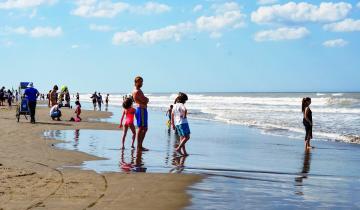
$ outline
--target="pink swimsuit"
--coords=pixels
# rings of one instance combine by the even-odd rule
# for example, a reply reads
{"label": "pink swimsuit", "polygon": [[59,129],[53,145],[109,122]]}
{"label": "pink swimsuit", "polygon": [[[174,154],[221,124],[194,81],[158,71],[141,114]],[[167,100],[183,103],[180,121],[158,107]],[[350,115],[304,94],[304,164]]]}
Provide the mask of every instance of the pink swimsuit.
{"label": "pink swimsuit", "polygon": [[134,117],[135,113],[136,110],[133,108],[131,108],[127,110],[126,109],[125,116],[126,114],[125,125],[133,125],[134,121]]}

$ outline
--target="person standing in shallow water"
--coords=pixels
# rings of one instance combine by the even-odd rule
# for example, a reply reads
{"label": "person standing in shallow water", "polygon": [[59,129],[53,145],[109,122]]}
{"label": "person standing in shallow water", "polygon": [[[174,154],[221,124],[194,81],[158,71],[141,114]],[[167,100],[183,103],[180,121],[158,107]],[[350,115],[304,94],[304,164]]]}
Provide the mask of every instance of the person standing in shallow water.
{"label": "person standing in shallow water", "polygon": [[143,85],[143,78],[139,76],[134,79],[135,87],[132,93],[133,98],[138,107],[137,106],[136,113],[136,117],[138,129],[137,138],[137,146],[138,150],[147,151],[149,150],[143,147],[143,142],[148,129],[148,119],[147,104],[149,103],[149,99],[145,96],[141,89]]}
{"label": "person standing in shallow water", "polygon": [[305,129],[306,134],[305,135],[305,149],[311,149],[311,147],[310,142],[313,137],[312,136],[313,121],[312,120],[312,112],[309,106],[310,106],[311,102],[311,98],[307,97],[305,98],[303,98],[302,103],[303,121],[303,122]]}

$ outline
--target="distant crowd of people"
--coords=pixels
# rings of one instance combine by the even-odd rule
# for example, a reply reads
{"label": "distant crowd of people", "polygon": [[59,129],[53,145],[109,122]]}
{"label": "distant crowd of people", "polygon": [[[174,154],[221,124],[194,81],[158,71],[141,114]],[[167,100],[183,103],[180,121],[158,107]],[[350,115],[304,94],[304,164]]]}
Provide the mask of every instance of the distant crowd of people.
{"label": "distant crowd of people", "polygon": [[[95,92],[94,92],[90,98],[91,98],[93,105],[94,111],[96,111],[97,106],[98,108],[99,109],[97,110],[102,111],[102,104],[104,104],[104,101],[102,96],[100,92],[99,93]],[[107,94],[105,98],[105,102],[106,110],[107,111],[109,100],[109,94]]]}
{"label": "distant crowd of people", "polygon": [[11,89],[5,90],[7,89],[3,86],[0,90],[0,106],[6,106],[5,103],[7,103],[9,107],[11,107],[13,103],[18,101],[19,99],[19,94],[17,90],[9,90]]}

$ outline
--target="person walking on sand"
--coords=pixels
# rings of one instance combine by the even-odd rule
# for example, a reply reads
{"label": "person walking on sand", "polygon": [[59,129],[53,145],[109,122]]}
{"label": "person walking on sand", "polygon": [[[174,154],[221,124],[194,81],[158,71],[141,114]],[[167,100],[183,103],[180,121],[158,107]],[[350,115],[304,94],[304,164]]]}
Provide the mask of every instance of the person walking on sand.
{"label": "person walking on sand", "polygon": [[190,130],[187,118],[187,110],[184,104],[185,104],[188,99],[188,96],[184,93],[180,92],[175,100],[175,105],[172,112],[172,126],[175,131],[175,128],[177,132],[180,137],[180,143],[176,149],[176,153],[177,152],[181,155],[188,156],[185,145],[190,138]]}
{"label": "person walking on sand", "polygon": [[134,89],[132,93],[132,96],[134,100],[137,105],[136,112],[136,117],[138,129],[137,138],[137,146],[138,150],[147,151],[149,150],[143,147],[143,142],[147,132],[148,128],[148,119],[147,104],[149,103],[149,99],[145,96],[141,89],[143,85],[143,78],[139,76],[137,76],[134,81],[135,85]]}
{"label": "person walking on sand", "polygon": [[15,101],[18,102],[19,98],[19,94],[17,90],[15,92]]}
{"label": "person walking on sand", "polygon": [[302,103],[303,121],[303,126],[304,124],[306,134],[305,135],[305,149],[311,149],[310,140],[313,138],[312,133],[313,124],[312,117],[312,112],[309,106],[310,106],[311,102],[311,98],[307,97],[305,98],[303,98]]}
{"label": "person walking on sand", "polygon": [[13,94],[9,88],[7,92],[7,96],[8,104],[9,108],[11,108],[13,99]]}
{"label": "person walking on sand", "polygon": [[32,82],[30,82],[27,87],[24,94],[28,100],[29,109],[30,111],[31,123],[34,124],[35,124],[35,114],[36,108],[37,98],[39,95],[39,94],[38,90],[34,88],[34,86]]}
{"label": "person walking on sand", "polygon": [[132,143],[131,147],[134,148],[134,143],[136,136],[136,130],[134,124],[134,118],[136,111],[132,106],[133,102],[134,101],[130,98],[126,98],[124,102],[123,101],[123,106],[124,110],[122,115],[120,123],[119,128],[123,128],[123,124],[124,116],[126,116],[123,133],[122,142],[122,149],[125,149],[125,146],[124,146],[127,133],[129,127],[133,134],[132,139]]}
{"label": "person walking on sand", "polygon": [[5,87],[2,87],[0,90],[0,106],[3,106],[4,101],[5,97]]}

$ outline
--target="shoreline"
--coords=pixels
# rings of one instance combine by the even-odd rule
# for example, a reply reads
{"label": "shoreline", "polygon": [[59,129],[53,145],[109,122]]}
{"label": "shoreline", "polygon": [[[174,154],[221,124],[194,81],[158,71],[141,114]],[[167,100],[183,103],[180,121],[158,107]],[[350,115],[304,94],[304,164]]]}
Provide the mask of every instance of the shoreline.
{"label": "shoreline", "polygon": [[[17,123],[15,119],[15,106],[10,110],[4,107],[0,109],[1,122],[0,135],[1,142],[0,147],[0,178],[3,182],[0,188],[0,208],[7,209],[29,209],[41,207],[48,209],[82,209],[91,207],[98,209],[127,209],[132,208],[137,209],[141,208],[154,209],[180,209],[186,207],[190,202],[190,195],[185,191],[193,184],[201,180],[201,176],[197,175],[159,174],[141,174],[107,173],[99,174],[94,171],[65,167],[79,165],[84,161],[102,159],[82,152],[71,151],[54,148],[53,144],[60,141],[52,140],[44,140],[43,133],[48,130],[70,130],[81,129],[104,130],[116,130],[114,124],[103,122],[91,121],[87,119],[100,119],[109,118],[112,114],[108,112],[83,111],[83,122],[77,123],[62,121],[52,121],[48,116],[48,108],[37,107],[37,124],[32,125],[23,118]],[[63,109],[63,119],[69,119],[74,111],[70,109]]]}

